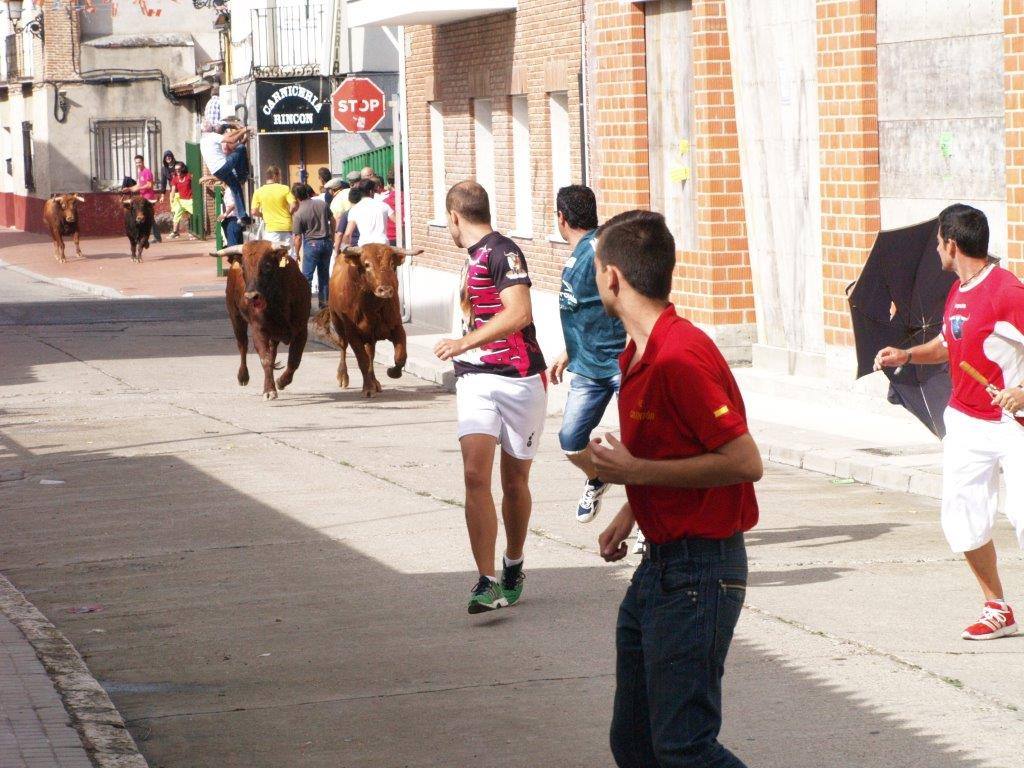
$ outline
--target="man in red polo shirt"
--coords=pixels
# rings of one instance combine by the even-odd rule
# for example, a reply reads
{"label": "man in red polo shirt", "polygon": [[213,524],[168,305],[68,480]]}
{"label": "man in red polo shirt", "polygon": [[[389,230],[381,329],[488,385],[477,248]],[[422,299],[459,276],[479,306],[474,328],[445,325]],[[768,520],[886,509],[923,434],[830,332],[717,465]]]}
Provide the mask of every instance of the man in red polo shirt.
{"label": "man in red polo shirt", "polygon": [[758,511],[753,485],[762,475],[761,455],[747,428],[743,400],[723,356],[708,336],[677,314],[669,300],[675,259],[675,242],[660,213],[633,211],[614,217],[599,229],[595,261],[598,290],[607,313],[621,320],[631,340],[620,358],[622,377],[619,399],[621,442],[611,435],[590,445],[601,479],[626,485],[628,501],[599,539],[602,556],[609,561],[622,559],[635,521],[647,539],[647,549],[621,604],[616,631],[617,683],[611,732],[611,750],[619,768],[674,767],[742,768],[745,764],[717,741],[721,720],[721,682],[726,656],[745,596],[747,565],[743,534],[757,523]]}

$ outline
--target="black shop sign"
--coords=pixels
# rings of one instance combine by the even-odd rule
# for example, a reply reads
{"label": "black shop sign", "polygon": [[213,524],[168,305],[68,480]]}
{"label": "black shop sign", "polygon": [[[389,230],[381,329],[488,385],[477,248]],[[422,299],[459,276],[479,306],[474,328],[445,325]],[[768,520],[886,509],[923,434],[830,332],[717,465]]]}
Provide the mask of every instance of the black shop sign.
{"label": "black shop sign", "polygon": [[306,78],[298,80],[278,81],[256,81],[257,127],[259,132],[293,132],[326,131],[330,129],[330,90],[327,78]]}

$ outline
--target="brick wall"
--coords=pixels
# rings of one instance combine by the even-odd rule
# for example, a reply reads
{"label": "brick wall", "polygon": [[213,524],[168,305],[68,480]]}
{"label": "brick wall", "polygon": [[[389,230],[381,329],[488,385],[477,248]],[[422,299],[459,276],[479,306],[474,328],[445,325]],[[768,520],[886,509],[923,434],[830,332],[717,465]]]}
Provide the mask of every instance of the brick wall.
{"label": "brick wall", "polygon": [[1005,140],[1007,237],[1007,265],[1019,275],[1024,274],[1024,0],[1004,0],[1004,36],[1003,40],[1004,66]]}
{"label": "brick wall", "polygon": [[491,98],[495,157],[496,199],[491,203],[497,229],[507,232],[514,226],[514,180],[512,157],[511,95],[528,96],[533,200],[533,238],[516,239],[526,255],[536,287],[557,290],[568,247],[548,241],[555,228],[554,199],[550,169],[549,91],[567,91],[568,98],[571,181],[579,183],[581,175],[578,74],[580,70],[582,9],[581,0],[520,0],[519,10],[441,26],[408,27],[411,53],[407,60],[407,77],[412,235],[413,246],[426,249],[416,264],[451,271],[460,270],[466,255],[455,247],[446,228],[429,225],[434,211],[429,103],[439,102],[444,116],[446,187],[475,176],[473,98]]}
{"label": "brick wall", "polygon": [[826,344],[849,346],[853,343],[845,287],[856,278],[880,227],[876,43],[876,2],[872,0],[818,0],[817,11],[818,79],[822,216],[821,220],[825,340]]}
{"label": "brick wall", "polygon": [[75,70],[78,46],[80,42],[80,28],[78,11],[70,7],[68,3],[57,0],[45,0],[43,11],[45,39],[42,49],[42,67],[41,71],[47,80],[77,80],[78,76]]}
{"label": "brick wall", "polygon": [[645,25],[643,5],[615,0],[595,0],[588,4],[587,23],[591,96],[590,153],[591,185],[595,190],[599,205],[599,218],[603,221],[622,211],[650,207],[646,74]]}
{"label": "brick wall", "polygon": [[675,282],[674,301],[691,320],[710,326],[752,325],[755,321],[753,290],[747,241],[728,34],[726,23],[726,3],[722,0],[696,0],[693,4],[693,50],[694,66],[693,103],[695,132],[691,139],[692,182],[697,196],[697,250],[681,254]]}

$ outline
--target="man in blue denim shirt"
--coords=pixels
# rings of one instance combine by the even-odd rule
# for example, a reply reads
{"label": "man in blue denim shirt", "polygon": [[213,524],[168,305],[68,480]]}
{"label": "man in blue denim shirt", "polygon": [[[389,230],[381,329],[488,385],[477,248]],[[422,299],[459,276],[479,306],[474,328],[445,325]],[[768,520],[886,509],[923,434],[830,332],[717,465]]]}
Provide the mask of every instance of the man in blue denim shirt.
{"label": "man in blue denim shirt", "polygon": [[559,384],[566,370],[573,374],[559,437],[561,447],[571,462],[585,473],[587,479],[575,513],[579,523],[590,522],[598,514],[602,496],[609,486],[599,478],[589,452],[590,435],[600,422],[613,394],[618,391],[620,378],[618,356],[625,346],[626,336],[622,322],[605,314],[595,280],[594,254],[595,232],[598,225],[596,200],[592,190],[579,184],[559,189],[556,202],[559,233],[574,248],[563,269],[559,299],[561,322],[566,350],[548,370],[552,384]]}

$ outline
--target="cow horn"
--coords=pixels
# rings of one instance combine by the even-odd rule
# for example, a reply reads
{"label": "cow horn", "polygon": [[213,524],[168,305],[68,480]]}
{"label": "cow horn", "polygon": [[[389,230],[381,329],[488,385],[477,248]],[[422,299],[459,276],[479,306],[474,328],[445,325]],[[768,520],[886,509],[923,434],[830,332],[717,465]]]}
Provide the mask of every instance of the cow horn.
{"label": "cow horn", "polygon": [[76,193],[74,196],[77,201],[84,203],[86,202],[85,198],[80,195]]}
{"label": "cow horn", "polygon": [[362,252],[362,248],[358,246],[347,246],[343,251],[343,255],[348,256],[359,256]]}
{"label": "cow horn", "polygon": [[409,256],[415,256],[423,253],[424,252],[422,248],[417,249],[407,248],[402,248],[392,247],[392,251],[396,254],[399,254]]}
{"label": "cow horn", "polygon": [[238,256],[242,255],[243,249],[243,245],[234,245],[223,248],[218,251],[210,252],[209,256],[216,257],[221,257]]}

